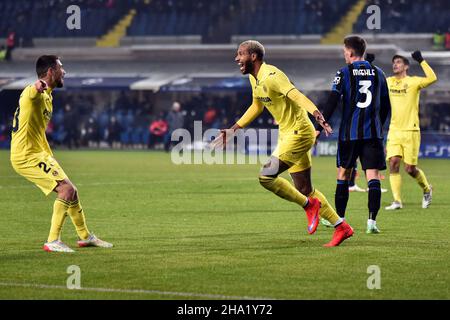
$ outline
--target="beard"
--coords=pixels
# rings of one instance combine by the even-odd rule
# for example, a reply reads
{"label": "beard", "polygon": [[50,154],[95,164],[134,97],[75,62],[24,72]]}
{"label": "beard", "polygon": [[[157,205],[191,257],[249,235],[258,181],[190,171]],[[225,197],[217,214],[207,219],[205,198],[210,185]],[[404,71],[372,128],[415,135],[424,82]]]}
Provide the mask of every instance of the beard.
{"label": "beard", "polygon": [[244,63],[244,69],[243,74],[247,74],[251,73],[254,69],[254,64],[253,62],[249,60]]}
{"label": "beard", "polygon": [[57,79],[55,83],[56,83],[56,88],[61,88],[65,85],[64,84],[62,79]]}

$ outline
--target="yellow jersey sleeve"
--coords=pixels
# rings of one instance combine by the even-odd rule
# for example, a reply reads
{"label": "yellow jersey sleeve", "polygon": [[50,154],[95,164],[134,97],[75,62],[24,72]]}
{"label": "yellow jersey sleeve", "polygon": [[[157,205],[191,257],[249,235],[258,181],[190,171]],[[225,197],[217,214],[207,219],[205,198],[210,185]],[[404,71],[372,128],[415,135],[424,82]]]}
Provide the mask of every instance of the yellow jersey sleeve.
{"label": "yellow jersey sleeve", "polygon": [[298,89],[294,88],[288,92],[288,98],[298,105],[299,106],[307,110],[310,114],[314,114],[314,111],[318,110],[316,106],[311,100],[301,93]]}
{"label": "yellow jersey sleeve", "polygon": [[252,104],[247,110],[241,118],[237,121],[237,125],[238,125],[242,128],[246,127],[247,126],[261,114],[264,109],[264,107],[258,100],[254,99]]}
{"label": "yellow jersey sleeve", "polygon": [[413,77],[416,79],[419,89],[422,89],[427,87],[433,83],[437,81],[437,77],[433,70],[425,60],[420,64],[425,74],[425,77]]}
{"label": "yellow jersey sleeve", "polygon": [[274,75],[272,77],[268,77],[268,79],[267,83],[270,89],[283,95],[287,97],[288,93],[295,88],[294,84],[290,81],[288,77],[279,69],[275,71],[270,75]]}
{"label": "yellow jersey sleeve", "polygon": [[26,88],[25,96],[27,96],[30,100],[34,100],[43,96],[39,93],[34,85],[31,85]]}

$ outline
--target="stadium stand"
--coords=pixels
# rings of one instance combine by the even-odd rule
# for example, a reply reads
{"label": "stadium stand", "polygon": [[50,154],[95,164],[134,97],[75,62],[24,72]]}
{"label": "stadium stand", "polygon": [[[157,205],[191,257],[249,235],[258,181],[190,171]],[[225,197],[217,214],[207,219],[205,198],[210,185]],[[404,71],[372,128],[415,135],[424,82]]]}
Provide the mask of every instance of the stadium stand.
{"label": "stadium stand", "polygon": [[328,0],[313,1],[307,0],[292,0],[278,1],[274,0],[244,1],[228,0],[226,1],[191,1],[188,6],[185,1],[153,1],[147,6],[140,6],[136,17],[128,31],[129,36],[157,35],[202,34],[206,32],[217,24],[225,24],[227,20],[232,21],[232,26],[228,30],[234,34],[252,35],[261,34],[271,35],[276,34],[321,34],[328,31],[337,21],[338,17],[350,7],[354,0],[339,1],[339,6],[336,1]]}
{"label": "stadium stand", "polygon": [[288,0],[284,1],[268,0],[253,2],[245,4],[241,1],[242,7],[247,8],[244,10],[240,10],[238,26],[233,33],[238,34],[254,35],[261,34],[269,35],[280,34],[323,34],[327,32],[337,23],[340,16],[348,10],[355,1],[351,0],[340,1],[339,4],[335,1],[323,0],[318,1],[302,0]]}
{"label": "stadium stand", "polygon": [[[104,34],[127,12],[133,1],[127,0],[122,1],[106,0],[84,0],[72,1],[68,0],[52,1],[5,0],[7,1],[0,1],[0,37],[6,37],[10,30],[14,30],[18,38],[23,38],[23,45],[30,45],[31,39],[37,37],[62,37],[66,36],[75,37],[98,37]],[[61,25],[65,26],[67,18],[67,7],[71,5],[78,5],[81,9],[81,20],[83,23],[81,30],[70,30],[67,28],[60,28]]]}
{"label": "stadium stand", "polygon": [[[125,20],[122,24],[121,37],[135,39],[131,42],[136,44],[136,39],[150,37],[160,37],[201,36],[204,43],[229,43],[232,36],[253,35],[279,36],[300,35],[326,35],[335,29],[343,28],[346,22],[341,19],[347,15],[351,25],[354,19],[353,32],[367,32],[365,8],[373,4],[380,6],[382,23],[382,33],[425,33],[446,32],[450,26],[447,18],[450,14],[450,2],[437,0],[422,2],[407,0],[396,1],[388,0],[368,0],[363,12],[353,10],[362,2],[358,0],[342,0],[338,2],[331,0],[286,0],[282,1],[272,0],[218,0],[214,1],[198,0],[193,1],[177,0],[166,1],[160,0],[69,0],[47,1],[5,0],[0,2],[0,38],[6,38],[11,31],[15,31],[17,42],[16,47],[33,46],[33,39],[42,39],[85,38],[100,39],[106,36]],[[81,8],[81,18],[83,27],[79,30],[71,30],[59,27],[66,24],[67,15],[66,8],[73,3]],[[121,39],[117,36],[112,43],[119,45]],[[95,41],[86,41],[87,44],[95,45]]]}
{"label": "stadium stand", "polygon": [[[24,45],[30,44],[31,38],[72,37],[100,37],[104,35],[134,8],[137,13],[127,30],[127,36],[133,37],[157,35],[202,35],[228,33],[235,35],[292,35],[327,34],[339,21],[358,1],[354,0],[343,0],[338,2],[331,0],[286,0],[282,1],[272,0],[220,0],[214,1],[198,0],[194,1],[174,0],[170,1],[154,0],[83,0],[73,1],[67,0],[49,1],[5,0],[0,2],[0,37],[6,37],[11,30],[15,31],[17,38],[22,39]],[[373,4],[380,5],[383,25],[382,29],[383,33],[433,33],[439,30],[447,31],[449,27],[450,3],[446,1],[432,0],[423,3],[411,0],[394,1],[390,0],[373,0],[368,2],[366,7]],[[80,6],[83,24],[83,28],[76,31],[58,27],[65,24],[67,17],[66,8],[72,4]],[[361,14],[354,26],[354,32],[363,32],[366,28],[366,16]]]}
{"label": "stadium stand", "polygon": [[[382,33],[433,33],[439,30],[446,31],[450,26],[449,18],[450,14],[450,2],[437,0],[420,1],[408,0],[395,1],[391,0],[372,0],[367,2],[367,7],[374,4],[380,6],[382,29]],[[363,32],[367,29],[366,24],[366,17],[361,15],[354,27],[355,32]]]}
{"label": "stadium stand", "polygon": [[[127,32],[129,36],[167,35],[184,35],[201,34],[206,30],[211,19],[209,14],[212,10],[212,2],[206,1],[162,1],[159,0],[148,3],[142,2],[137,7],[137,14]],[[221,5],[225,1],[220,1]]]}

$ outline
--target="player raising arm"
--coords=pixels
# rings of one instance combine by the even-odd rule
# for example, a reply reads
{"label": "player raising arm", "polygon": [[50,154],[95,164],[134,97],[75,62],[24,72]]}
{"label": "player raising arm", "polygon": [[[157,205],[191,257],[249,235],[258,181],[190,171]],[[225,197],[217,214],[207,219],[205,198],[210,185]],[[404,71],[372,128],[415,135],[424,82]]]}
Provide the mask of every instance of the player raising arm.
{"label": "player raising arm", "polygon": [[425,77],[411,76],[408,75],[409,65],[409,59],[400,55],[395,55],[392,59],[394,77],[393,75],[387,79],[389,88],[390,99],[392,107],[391,119],[386,147],[390,170],[390,182],[394,200],[392,204],[385,209],[387,210],[402,209],[401,188],[401,176],[399,173],[400,162],[403,160],[406,172],[415,179],[423,191],[422,208],[428,208],[432,200],[432,187],[429,183],[423,171],[417,167],[420,144],[419,107],[420,91],[437,81],[437,77],[426,61],[424,60],[420,51],[416,51],[412,53],[412,58],[419,63],[425,73]]}
{"label": "player raising arm", "polygon": [[[241,73],[249,75],[253,93],[253,103],[239,120],[229,129],[225,130],[213,141],[211,146],[217,148],[222,147],[233,135],[235,131],[247,126],[267,108],[279,125],[279,133],[278,144],[267,164],[263,166],[259,176],[260,185],[283,199],[296,203],[305,209],[308,221],[308,233],[312,234],[316,231],[319,220],[319,215],[328,220],[336,228],[332,240],[324,246],[336,246],[353,235],[353,229],[342,219],[335,212],[322,193],[312,187],[311,178],[311,150],[315,140],[315,132],[314,127],[307,115],[307,111],[312,114],[327,134],[332,133],[332,129],[324,120],[323,116],[312,102],[297,90],[282,71],[271,65],[266,64],[263,60],[265,49],[258,41],[249,40],[240,44],[235,60],[239,66]],[[294,182],[295,187],[287,180],[278,175],[288,170]]]}
{"label": "player raising arm", "polygon": [[79,237],[78,246],[83,247],[89,246],[106,247],[112,247],[112,244],[102,241],[88,231],[83,210],[80,203],[77,189],[69,179],[54,157],[47,140],[45,132],[53,112],[52,97],[53,88],[61,88],[64,84],[64,77],[66,73],[60,60],[57,56],[45,55],[38,58],[36,65],[36,72],[39,78],[35,83],[26,87],[21,94],[18,107],[15,113],[13,122],[11,148],[11,164],[15,171],[36,185],[47,195],[53,192],[57,192],[57,197],[54,203],[50,231],[47,241],[42,248],[47,251],[60,252],[72,252],[74,251],[61,241],[61,232],[65,219],[69,214]]}

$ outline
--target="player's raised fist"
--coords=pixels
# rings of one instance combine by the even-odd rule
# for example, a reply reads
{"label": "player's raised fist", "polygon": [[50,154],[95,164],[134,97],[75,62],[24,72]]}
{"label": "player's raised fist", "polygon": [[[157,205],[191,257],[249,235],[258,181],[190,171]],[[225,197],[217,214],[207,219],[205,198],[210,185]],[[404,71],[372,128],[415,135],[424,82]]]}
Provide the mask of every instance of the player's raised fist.
{"label": "player's raised fist", "polygon": [[418,51],[415,51],[411,54],[412,58],[418,62],[419,63],[420,63],[424,60],[422,56],[421,51],[417,50]]}
{"label": "player's raised fist", "polygon": [[36,89],[39,93],[43,93],[47,88],[48,87],[46,82],[44,80],[38,79],[35,83],[35,85],[34,83]]}

